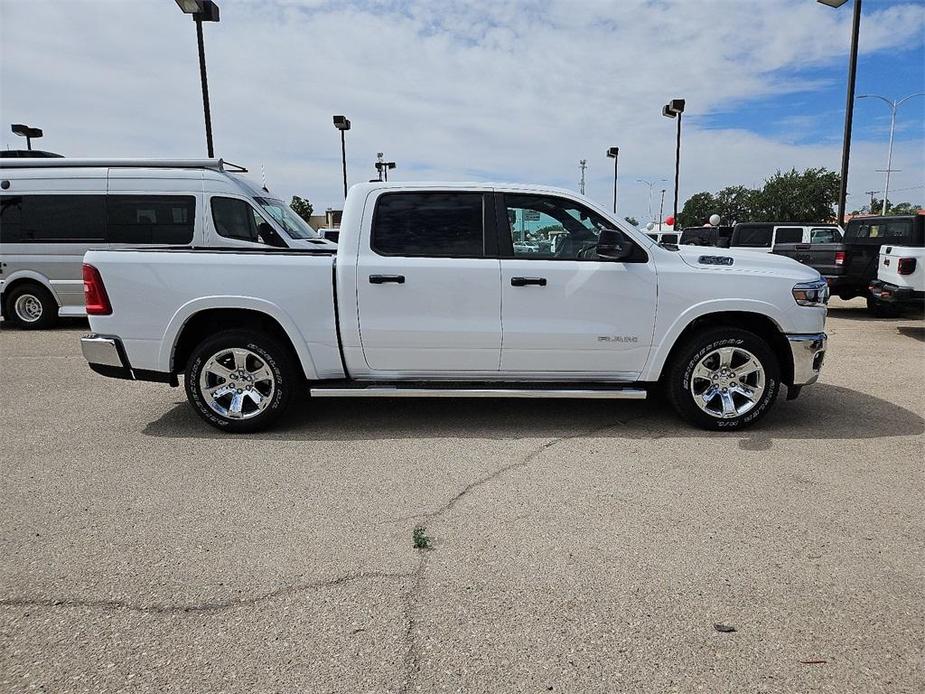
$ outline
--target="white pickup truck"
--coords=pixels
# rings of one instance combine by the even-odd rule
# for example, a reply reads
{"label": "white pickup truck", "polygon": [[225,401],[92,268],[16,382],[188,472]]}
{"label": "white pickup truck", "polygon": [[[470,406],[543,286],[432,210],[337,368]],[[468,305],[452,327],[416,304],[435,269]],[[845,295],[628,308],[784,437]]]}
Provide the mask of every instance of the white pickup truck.
{"label": "white pickup truck", "polygon": [[880,249],[877,278],[870,283],[869,288],[872,296],[879,302],[881,314],[890,315],[902,307],[925,308],[925,246],[903,246],[884,244]]}
{"label": "white pickup truck", "polygon": [[250,432],[271,424],[295,397],[544,397],[641,399],[659,385],[684,419],[707,429],[734,429],[753,423],[768,411],[784,383],[790,400],[818,378],[826,346],[824,328],[828,291],[818,272],[792,260],[765,253],[660,245],[583,197],[557,188],[512,185],[371,183],[353,186],[346,201],[338,248],[256,250],[195,248],[89,251],[84,269],[87,310],[93,333],[81,339],[83,352],[93,370],[106,376],[177,384],[182,373],[191,406],[209,423],[228,432]]}

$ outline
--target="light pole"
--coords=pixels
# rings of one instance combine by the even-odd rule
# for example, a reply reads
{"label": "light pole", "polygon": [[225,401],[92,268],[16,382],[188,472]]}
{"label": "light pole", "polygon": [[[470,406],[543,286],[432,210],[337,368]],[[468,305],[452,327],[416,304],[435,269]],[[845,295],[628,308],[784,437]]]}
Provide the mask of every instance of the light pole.
{"label": "light pole", "polygon": [[177,4],[184,13],[191,14],[196,26],[204,114],[208,157],[212,158],[214,154],[210,106],[203,37],[202,22],[219,22],[219,8],[213,0],[176,0]]}
{"label": "light pole", "polygon": [[676,118],[677,122],[676,153],[674,191],[674,202],[673,227],[676,231],[678,223],[678,204],[679,182],[680,147],[681,141],[681,123],[682,117],[685,107],[685,99],[673,99],[663,107],[662,112],[663,116],[670,118]]}
{"label": "light pole", "polygon": [[[653,221],[652,204],[652,194],[654,186],[658,183],[667,181],[667,179],[648,180],[640,178],[636,181],[646,184],[649,188],[647,210],[649,221]],[[661,225],[661,219],[659,223]]]}
{"label": "light pole", "polygon": [[580,194],[585,195],[585,174],[587,166],[587,159],[582,159],[579,161],[580,171],[579,190]]}
{"label": "light pole", "polygon": [[[844,127],[841,174],[838,207],[838,223],[843,225],[846,209],[847,185],[852,127],[855,88],[857,67],[859,30],[862,0],[854,0],[848,81],[846,99],[846,109]],[[816,0],[820,3],[835,8],[842,7],[848,0]]]}
{"label": "light pole", "polygon": [[662,226],[664,203],[666,189],[662,188],[661,191],[661,198],[659,212],[659,231],[661,231]]}
{"label": "light pole", "polygon": [[345,200],[347,195],[347,173],[345,147],[345,132],[351,128],[351,121],[343,115],[333,115],[333,123],[336,129],[340,131],[341,139],[342,153],[343,186]]}
{"label": "light pole", "polygon": [[24,124],[11,124],[11,130],[14,134],[25,137],[27,142],[27,150],[32,151],[31,140],[33,138],[40,138],[44,135],[41,129],[28,126]]}
{"label": "light pole", "polygon": [[618,170],[618,163],[619,147],[609,147],[606,152],[606,157],[614,159],[614,171],[613,194],[613,211],[615,215],[617,211],[617,192]]}
{"label": "light pole", "polygon": [[886,175],[884,195],[881,212],[884,217],[887,213],[887,208],[890,180],[894,130],[897,110],[900,105],[912,98],[918,96],[925,96],[925,92],[920,92],[911,94],[898,100],[891,100],[879,95],[861,95],[857,97],[858,99],[871,98],[879,99],[888,105],[891,111],[891,122],[889,135],[888,156],[887,167],[885,171]]}

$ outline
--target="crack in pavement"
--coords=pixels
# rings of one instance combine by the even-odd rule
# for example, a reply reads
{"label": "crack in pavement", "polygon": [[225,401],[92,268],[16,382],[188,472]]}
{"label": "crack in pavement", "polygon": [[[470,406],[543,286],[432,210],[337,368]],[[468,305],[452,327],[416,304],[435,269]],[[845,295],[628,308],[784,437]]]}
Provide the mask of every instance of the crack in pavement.
{"label": "crack in pavement", "polygon": [[[644,415],[640,415],[623,421],[617,420],[612,424],[572,434],[555,437],[532,449],[519,461],[507,465],[467,485],[441,507],[431,512],[404,517],[404,519],[423,518],[424,522],[437,520],[449,512],[466,496],[476,489],[497,479],[510,471],[526,467],[548,450],[562,443],[578,438],[589,437],[619,426],[624,426]],[[419,621],[420,611],[420,591],[424,582],[424,574],[427,564],[427,558],[432,549],[419,549],[418,565],[413,574],[415,578],[413,586],[406,595],[406,608],[405,612],[406,626],[405,635],[408,650],[404,658],[405,678],[398,690],[399,694],[406,694],[410,692],[420,668],[421,657],[415,633],[415,628]]]}
{"label": "crack in pavement", "polygon": [[338,586],[360,581],[375,579],[408,579],[416,577],[414,572],[395,573],[374,571],[368,572],[350,573],[330,579],[292,586],[285,586],[270,592],[251,597],[233,599],[222,602],[211,602],[188,605],[177,605],[163,604],[141,605],[119,600],[92,600],[58,599],[6,598],[0,599],[0,607],[85,608],[158,614],[215,613],[239,607],[250,607],[259,603],[302,592]]}

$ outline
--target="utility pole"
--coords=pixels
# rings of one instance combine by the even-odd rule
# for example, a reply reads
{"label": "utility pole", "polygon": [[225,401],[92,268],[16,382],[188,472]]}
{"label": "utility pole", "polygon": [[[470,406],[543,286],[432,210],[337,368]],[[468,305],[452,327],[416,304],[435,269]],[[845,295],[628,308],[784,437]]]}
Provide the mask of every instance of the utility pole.
{"label": "utility pole", "polygon": [[865,191],[865,195],[866,194],[870,196],[870,202],[869,206],[871,213],[873,213],[874,199],[874,195],[880,191]]}
{"label": "utility pole", "polygon": [[580,167],[580,172],[579,191],[583,196],[585,193],[585,173],[587,166],[587,159],[581,159],[579,163]]}
{"label": "utility pole", "polygon": [[664,215],[663,211],[664,209],[664,204],[666,189],[662,188],[661,191],[661,199],[659,211],[659,231],[663,230],[662,229],[662,222]]}

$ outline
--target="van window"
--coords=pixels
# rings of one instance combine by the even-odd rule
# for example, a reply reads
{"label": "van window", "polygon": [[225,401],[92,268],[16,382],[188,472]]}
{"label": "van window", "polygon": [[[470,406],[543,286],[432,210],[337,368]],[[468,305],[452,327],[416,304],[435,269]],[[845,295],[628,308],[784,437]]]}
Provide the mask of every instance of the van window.
{"label": "van window", "polygon": [[734,233],[734,240],[733,245],[747,247],[771,247],[772,233],[772,228],[767,226],[742,226],[737,228]]}
{"label": "van window", "polygon": [[381,255],[415,257],[483,257],[483,198],[481,193],[469,192],[420,192],[416,193],[388,193],[379,197],[372,225],[371,248]]}
{"label": "van window", "polygon": [[106,195],[26,195],[22,196],[2,196],[2,240],[6,243],[77,243],[104,242],[106,238]]}
{"label": "van window", "polygon": [[266,222],[248,202],[240,199],[215,196],[211,198],[212,215],[215,228],[218,234],[226,238],[235,239],[260,243],[259,225]]}
{"label": "van window", "polygon": [[113,243],[152,244],[187,244],[193,241],[195,210],[195,196],[135,196],[109,195],[108,203],[109,241]]}
{"label": "van window", "polygon": [[782,227],[777,229],[775,237],[775,244],[780,243],[800,243],[803,239],[803,229],[800,227]]}

